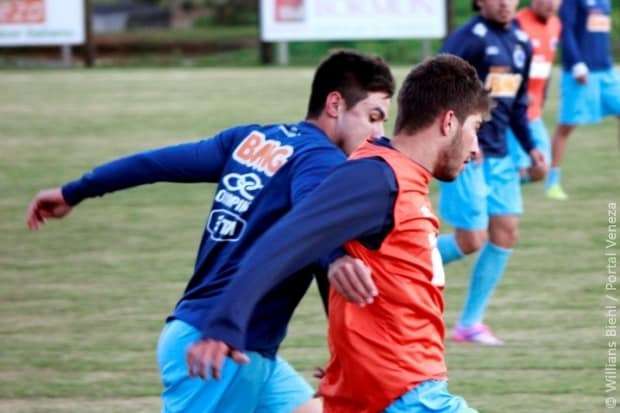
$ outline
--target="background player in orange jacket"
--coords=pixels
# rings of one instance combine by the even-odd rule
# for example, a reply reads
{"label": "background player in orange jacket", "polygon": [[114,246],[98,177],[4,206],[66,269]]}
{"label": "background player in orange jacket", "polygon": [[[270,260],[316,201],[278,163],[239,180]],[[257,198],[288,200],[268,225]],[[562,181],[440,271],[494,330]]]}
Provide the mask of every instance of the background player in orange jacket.
{"label": "background player in orange jacket", "polygon": [[556,14],[562,0],[532,0],[529,7],[525,7],[517,13],[516,19],[524,32],[529,36],[533,51],[533,55],[530,68],[527,92],[528,96],[528,111],[529,127],[534,144],[545,155],[545,164],[532,165],[530,158],[522,149],[513,133],[509,131],[508,138],[509,152],[520,171],[522,182],[542,180],[546,174],[547,170],[546,166],[551,162],[551,148],[549,135],[542,118],[543,108],[561,31],[561,23]]}

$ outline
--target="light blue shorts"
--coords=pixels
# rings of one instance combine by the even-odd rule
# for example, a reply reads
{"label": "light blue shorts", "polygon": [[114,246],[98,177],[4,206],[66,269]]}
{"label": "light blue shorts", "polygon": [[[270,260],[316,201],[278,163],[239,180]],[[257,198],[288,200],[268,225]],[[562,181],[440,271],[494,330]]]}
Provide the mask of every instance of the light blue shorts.
{"label": "light blue shorts", "polygon": [[478,413],[477,410],[470,408],[467,403],[463,398],[449,394],[446,381],[430,380],[422,383],[412,389],[389,406],[383,413]]}
{"label": "light blue shorts", "polygon": [[[536,148],[542,152],[546,162],[548,166],[551,161],[551,147],[548,132],[542,119],[538,118],[530,121],[528,125]],[[516,137],[511,130],[508,130],[507,137],[508,151],[513,160],[514,164],[520,169],[528,169],[531,165],[531,159],[528,153],[526,154]]]}
{"label": "light blue shorts", "polygon": [[440,182],[439,210],[442,218],[456,229],[471,230],[482,230],[488,228],[489,216],[508,215],[519,215],[523,213],[520,179],[518,171],[511,157],[510,155],[500,158],[485,158],[481,164],[470,161],[454,182]]}
{"label": "light blue shorts", "polygon": [[187,413],[220,413],[225,412],[288,413],[310,400],[314,393],[310,385],[282,358],[270,359],[253,352],[246,352],[250,359],[250,364],[239,365],[227,358],[223,367],[222,376],[219,380],[195,378],[189,377],[186,361],[186,353],[189,346],[201,338],[200,332],[185,322],[177,319],[166,324],[159,339],[157,351],[158,362],[163,385],[162,400],[162,413],[182,412]]}
{"label": "light blue shorts", "polygon": [[588,81],[585,85],[579,84],[567,70],[562,73],[561,86],[561,99],[559,113],[559,123],[565,125],[577,125],[598,123],[607,115],[620,115],[620,75],[613,69],[603,71],[593,71],[588,74]]}

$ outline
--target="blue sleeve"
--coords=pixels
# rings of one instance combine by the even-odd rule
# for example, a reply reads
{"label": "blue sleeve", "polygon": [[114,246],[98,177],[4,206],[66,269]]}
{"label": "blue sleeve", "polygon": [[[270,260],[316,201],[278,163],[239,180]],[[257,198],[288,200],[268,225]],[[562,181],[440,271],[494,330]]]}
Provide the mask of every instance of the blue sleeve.
{"label": "blue sleeve", "polygon": [[523,73],[523,79],[513,103],[512,110],[510,116],[510,126],[521,146],[527,154],[535,147],[531,134],[527,113],[528,109],[528,96],[527,91],[529,79],[529,75],[532,57],[532,50],[530,46],[526,50],[527,57]]}
{"label": "blue sleeve", "polygon": [[290,179],[292,187],[291,194],[291,201],[292,205],[296,205],[306,196],[320,185],[327,176],[346,161],[346,157],[342,151],[333,147],[322,147],[307,151],[302,155],[295,159],[295,163],[290,170],[291,175]]}
{"label": "blue sleeve", "polygon": [[80,178],[65,184],[62,188],[62,192],[65,199],[70,205],[76,205],[85,199],[136,186],[158,182],[181,182],[185,183],[204,182],[217,182],[238,137],[243,137],[244,127],[227,130],[210,139],[188,143],[142,152],[115,160],[97,167]]}
{"label": "blue sleeve", "polygon": [[203,336],[221,340],[236,348],[244,349],[247,326],[255,306],[264,295],[284,280],[349,240],[383,232],[386,222],[391,220],[394,205],[396,182],[391,168],[382,160],[366,159],[348,162],[339,168],[255,243],[241,262],[237,272],[221,297],[223,305],[217,307],[201,328]]}
{"label": "blue sleeve", "polygon": [[[291,170],[292,176],[290,177],[292,184],[292,205],[295,206],[307,195],[319,186],[324,179],[339,165],[343,164],[347,160],[344,154],[341,150],[331,147],[326,147],[308,151],[295,160],[295,164]],[[330,263],[346,253],[339,247],[319,259],[315,266],[315,276],[323,304],[326,311],[328,306],[327,301],[328,297],[329,285],[327,278],[327,272]]]}
{"label": "blue sleeve", "polygon": [[576,31],[577,17],[580,10],[576,0],[563,0],[559,13],[560,18],[562,22],[561,42],[562,46],[563,61],[568,64],[567,70],[569,70],[576,64],[580,62],[584,62],[578,43],[577,39],[575,35]]}

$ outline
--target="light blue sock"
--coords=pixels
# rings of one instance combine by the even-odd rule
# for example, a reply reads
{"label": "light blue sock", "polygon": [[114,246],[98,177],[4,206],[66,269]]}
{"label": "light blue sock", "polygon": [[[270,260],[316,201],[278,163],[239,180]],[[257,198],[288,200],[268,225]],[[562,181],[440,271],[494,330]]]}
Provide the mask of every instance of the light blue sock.
{"label": "light blue sock", "polygon": [[457,242],[454,233],[449,234],[441,234],[438,238],[437,242],[437,246],[441,255],[443,263],[446,264],[461,259],[464,255]]}
{"label": "light blue sock", "polygon": [[549,171],[545,185],[545,189],[561,183],[561,172],[560,167],[552,167]]}
{"label": "light blue sock", "polygon": [[466,327],[470,327],[482,321],[487,304],[495,289],[504,274],[512,250],[500,247],[488,241],[481,251],[472,271],[468,294],[464,308],[459,322],[460,326]]}

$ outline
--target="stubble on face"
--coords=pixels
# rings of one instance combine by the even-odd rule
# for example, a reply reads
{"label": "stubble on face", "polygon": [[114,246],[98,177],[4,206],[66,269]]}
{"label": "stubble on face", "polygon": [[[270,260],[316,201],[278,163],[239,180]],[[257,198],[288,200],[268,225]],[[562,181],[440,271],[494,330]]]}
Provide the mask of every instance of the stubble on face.
{"label": "stubble on face", "polygon": [[437,161],[432,175],[438,180],[446,182],[454,181],[464,166],[468,158],[463,156],[464,152],[463,128],[460,126],[451,141],[439,152]]}

